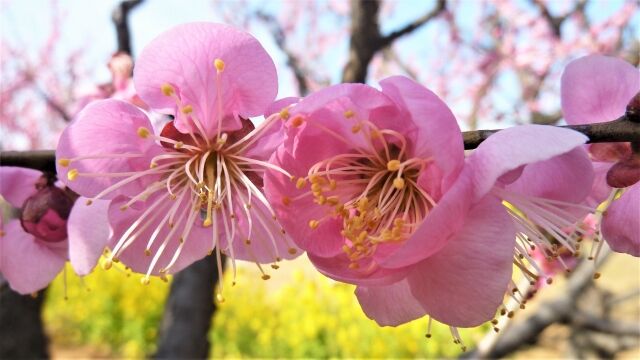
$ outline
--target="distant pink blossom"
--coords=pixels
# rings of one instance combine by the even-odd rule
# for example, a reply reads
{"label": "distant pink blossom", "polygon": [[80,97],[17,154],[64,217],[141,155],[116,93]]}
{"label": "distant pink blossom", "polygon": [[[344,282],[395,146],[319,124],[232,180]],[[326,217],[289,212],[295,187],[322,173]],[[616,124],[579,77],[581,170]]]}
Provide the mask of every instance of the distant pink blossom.
{"label": "distant pink blossom", "polygon": [[[585,151],[579,147],[587,140],[583,135],[564,129],[540,126],[525,126],[504,130],[492,136],[465,162],[460,130],[450,109],[431,91],[404,77],[392,77],[381,81],[382,92],[361,84],[341,84],[318,92],[287,108],[287,136],[270,161],[295,176],[293,180],[282,174],[271,172],[265,177],[265,190],[283,226],[321,272],[334,279],[358,285],[356,294],[365,313],[382,325],[396,325],[427,315],[452,326],[471,327],[492,319],[511,280],[513,256],[520,253],[516,235],[531,236],[531,243],[548,246],[534,229],[539,224],[549,230],[576,220],[562,207],[584,200],[591,186],[591,167]],[[509,211],[501,204],[505,200],[522,212]],[[539,222],[528,225],[530,215]],[[558,210],[551,214],[542,208]]]}
{"label": "distant pink blossom", "polygon": [[[640,73],[637,68],[619,59],[597,55],[590,55],[571,62],[566,68],[562,76],[561,94],[563,115],[568,124],[587,124],[614,120],[623,115],[627,106],[640,90]],[[617,192],[616,188],[624,188],[621,198],[614,200],[603,215],[601,228],[603,237],[614,251],[640,256],[640,184],[636,182],[640,177],[640,153],[633,151],[630,143],[589,144],[589,149],[596,175],[591,197],[594,204],[613,199]],[[624,174],[620,174],[620,167],[624,167]]]}

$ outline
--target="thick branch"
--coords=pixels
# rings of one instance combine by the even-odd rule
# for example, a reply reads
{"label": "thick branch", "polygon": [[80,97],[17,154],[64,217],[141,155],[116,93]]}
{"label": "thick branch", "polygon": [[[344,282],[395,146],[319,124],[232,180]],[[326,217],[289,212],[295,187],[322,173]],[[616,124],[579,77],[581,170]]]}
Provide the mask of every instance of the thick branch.
{"label": "thick branch", "polygon": [[124,0],[117,6],[112,13],[112,20],[116,29],[117,37],[118,51],[126,53],[130,55],[132,54],[131,40],[130,31],[128,23],[129,12],[137,6],[141,4],[143,0]]}
{"label": "thick branch", "polygon": [[[630,121],[626,115],[610,122],[580,125],[567,125],[559,127],[575,130],[582,133],[589,137],[588,143],[623,142],[640,142],[640,122]],[[36,150],[32,151],[0,151],[0,165],[5,166],[15,166],[31,168],[54,173],[56,168],[54,150]],[[480,130],[463,132],[464,148],[468,150],[476,148],[485,140],[500,130]]]}
{"label": "thick branch", "polygon": [[432,19],[436,17],[443,11],[446,9],[446,0],[438,0],[436,7],[432,10],[421,17],[406,25],[398,30],[394,31],[383,37],[381,43],[383,47],[390,45],[394,41],[400,37],[410,33],[427,23]]}
{"label": "thick branch", "polygon": [[[640,141],[640,123],[630,121],[626,115],[610,122],[579,125],[566,125],[561,127],[571,129],[582,133],[589,137],[588,143],[619,142],[636,142]],[[463,132],[464,145],[467,150],[476,148],[485,140],[500,130],[480,130]]]}

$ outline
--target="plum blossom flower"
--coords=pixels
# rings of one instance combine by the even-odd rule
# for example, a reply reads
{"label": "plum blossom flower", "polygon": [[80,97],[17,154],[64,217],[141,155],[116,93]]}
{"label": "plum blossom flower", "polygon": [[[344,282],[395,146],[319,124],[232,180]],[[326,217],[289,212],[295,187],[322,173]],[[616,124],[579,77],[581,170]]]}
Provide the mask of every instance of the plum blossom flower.
{"label": "plum blossom flower", "polygon": [[[585,152],[579,146],[587,140],[583,135],[564,129],[530,126],[509,129],[492,136],[465,162],[461,133],[453,114],[435,94],[405,77],[392,77],[381,81],[381,91],[362,84],[341,84],[322,90],[282,110],[288,117],[286,138],[269,161],[295,176],[293,180],[281,173],[271,172],[265,175],[265,191],[286,231],[320,271],[333,279],[358,285],[356,294],[365,313],[382,325],[397,325],[426,315],[452,326],[453,337],[460,342],[456,327],[475,326],[493,318],[511,281],[512,263],[522,264],[514,251],[522,243],[548,245],[537,238],[530,240],[525,236],[538,236],[530,228],[542,223],[544,229],[552,229],[559,222],[569,221],[566,210],[557,205],[583,200],[590,188],[590,163]],[[587,170],[577,183],[573,172],[560,170],[568,163],[571,170]],[[508,200],[512,211],[501,203]]]}
{"label": "plum blossom flower", "polygon": [[71,251],[75,250],[77,240],[93,235],[92,230],[86,226],[69,230],[68,235],[67,220],[78,215],[72,209],[76,196],[65,189],[55,186],[53,178],[35,170],[23,168],[2,166],[0,170],[0,195],[14,207],[20,210],[19,218],[0,223],[0,272],[14,290],[22,294],[33,293],[47,286],[62,269]]}
{"label": "plum blossom flower", "polygon": [[[88,204],[100,199],[111,200],[106,216],[114,232],[108,243],[111,253],[103,265],[108,269],[114,261],[121,261],[134,271],[145,274],[141,281],[146,284],[151,276],[176,272],[215,250],[221,270],[221,253],[228,255],[235,265],[235,259],[249,260],[258,264],[265,280],[270,277],[259,264],[270,263],[274,269],[281,259],[296,256],[297,250],[284,233],[262,191],[262,174],[267,170],[284,171],[266,162],[281,139],[279,114],[272,115],[256,127],[248,119],[265,113],[278,92],[275,65],[258,41],[250,35],[225,25],[206,23],[193,23],[178,26],[162,34],[143,49],[134,71],[135,88],[141,98],[152,110],[173,116],[174,120],[155,133],[146,114],[138,108],[118,100],[102,100],[89,104],[62,134],[57,151],[58,172],[73,190],[89,199]],[[87,247],[87,257],[94,258],[106,244],[94,244]]]}
{"label": "plum blossom flower", "polygon": [[[596,172],[596,176],[591,197],[593,203],[612,202],[602,216],[601,231],[603,237],[614,251],[640,256],[640,184],[636,182],[640,177],[640,154],[637,148],[633,150],[631,143],[590,144],[588,148]],[[561,98],[564,117],[568,124],[588,124],[613,120],[623,115],[627,106],[640,90],[640,73],[637,68],[619,59],[597,55],[591,55],[573,61],[566,67],[561,80]]]}

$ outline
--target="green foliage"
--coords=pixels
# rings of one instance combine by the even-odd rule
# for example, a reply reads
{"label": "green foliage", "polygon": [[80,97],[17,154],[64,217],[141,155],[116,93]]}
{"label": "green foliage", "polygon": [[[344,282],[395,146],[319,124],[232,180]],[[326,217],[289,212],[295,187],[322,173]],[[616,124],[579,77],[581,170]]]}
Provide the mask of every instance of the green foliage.
{"label": "green foliage", "polygon": [[[288,274],[279,269],[268,282],[261,280],[259,274],[242,267],[238,270],[237,285],[232,287],[230,272],[225,275],[225,303],[221,304],[214,318],[214,326],[209,336],[213,346],[211,355],[216,358],[258,357],[263,358],[328,358],[357,357],[368,358],[445,357],[459,355],[460,347],[454,344],[447,327],[434,323],[431,340],[424,339],[427,326],[426,318],[395,328],[380,328],[362,312],[353,293],[354,287],[334,282],[321,276],[297,269]],[[88,348],[96,355],[137,358],[152,354],[155,350],[157,331],[169,286],[158,279],[153,279],[148,286],[140,285],[139,276],[128,276],[119,266],[106,272],[99,268],[81,281],[68,267],[67,301],[65,297],[64,275],[60,275],[49,288],[44,315],[48,330],[57,348]],[[480,337],[484,329],[461,331],[464,340],[469,344]]]}

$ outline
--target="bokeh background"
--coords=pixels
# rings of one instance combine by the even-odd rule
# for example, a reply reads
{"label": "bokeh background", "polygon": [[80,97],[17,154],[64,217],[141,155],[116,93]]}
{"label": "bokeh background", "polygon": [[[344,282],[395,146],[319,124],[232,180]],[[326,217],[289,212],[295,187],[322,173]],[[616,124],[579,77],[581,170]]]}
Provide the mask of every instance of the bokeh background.
{"label": "bokeh background", "polygon": [[[142,1],[4,0],[0,2],[1,55],[0,124],[2,150],[53,149],[62,129],[84,105],[93,99],[124,95],[130,86],[125,59],[112,57],[118,52],[128,53],[134,61],[146,43],[174,25],[194,21],[225,22],[242,28],[256,36],[273,58],[279,72],[279,97],[299,96],[341,81],[366,82],[375,86],[383,77],[400,74],[412,77],[438,94],[452,108],[463,130],[506,127],[524,123],[561,124],[559,78],[564,66],[571,60],[594,52],[620,57],[637,66],[640,59],[640,12],[637,0],[528,0],[276,1],[146,0]],[[434,325],[431,339],[426,339],[426,318],[395,328],[380,328],[361,312],[350,285],[336,283],[316,273],[305,258],[284,265],[265,283],[251,266],[240,266],[234,287],[229,273],[224,275],[226,302],[201,314],[207,324],[211,317],[211,328],[206,330],[210,357],[361,358],[432,358],[465,356],[445,326]],[[509,326],[496,333],[490,324],[461,332],[469,350],[522,358],[543,357],[639,357],[640,290],[640,263],[628,256],[615,254],[606,258],[597,281],[591,279],[595,263],[584,264],[591,271],[581,278],[559,273],[551,286],[542,286],[525,310],[517,312]],[[100,269],[80,280],[69,267],[43,294],[43,322],[49,341],[49,353],[53,358],[116,357],[138,358],[154,355],[162,345],[162,320],[173,311],[165,305],[175,279],[142,286],[137,276],[118,268],[107,271]],[[350,46],[355,40],[368,44],[363,52]],[[200,281],[214,283],[218,277],[206,274]],[[13,335],[3,327],[3,338]],[[185,276],[204,276],[196,271]]]}

